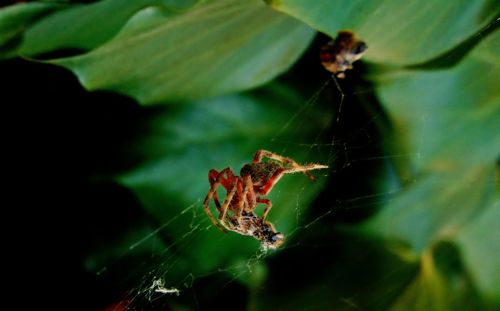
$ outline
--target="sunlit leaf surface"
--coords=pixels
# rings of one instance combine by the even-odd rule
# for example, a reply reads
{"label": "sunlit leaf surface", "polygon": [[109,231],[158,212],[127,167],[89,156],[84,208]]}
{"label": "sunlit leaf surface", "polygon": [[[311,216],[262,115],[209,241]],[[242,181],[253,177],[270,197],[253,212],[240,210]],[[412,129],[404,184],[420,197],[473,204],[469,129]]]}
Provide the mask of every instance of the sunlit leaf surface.
{"label": "sunlit leaf surface", "polygon": [[467,170],[467,168],[492,164],[498,156],[500,141],[498,126],[500,119],[500,89],[497,84],[500,79],[500,61],[497,55],[500,48],[500,32],[497,31],[483,40],[461,63],[451,69],[431,71],[406,71],[392,76],[379,78],[379,93],[383,104],[392,118],[395,128],[402,140],[402,144],[411,152],[410,163],[418,171],[448,171]]}
{"label": "sunlit leaf surface", "polygon": [[104,0],[89,4],[74,4],[49,16],[26,30],[24,41],[18,52],[24,56],[34,56],[38,54],[52,52],[58,49],[75,49],[90,50],[102,44],[114,36],[135,13],[148,6],[155,6],[162,9],[166,12],[177,12],[188,9],[199,1],[197,0],[136,0],[132,1],[126,0]]}
{"label": "sunlit leaf surface", "polygon": [[364,56],[367,60],[389,64],[402,65],[421,63],[433,58],[453,48],[485,26],[496,16],[500,13],[497,0],[470,1],[466,0],[454,1],[444,1],[438,0],[421,2],[417,0],[409,1],[387,0],[364,1],[336,0],[320,0],[312,2],[305,0],[266,0],[273,8],[291,15],[303,21],[315,29],[334,37],[339,30],[350,29],[356,32],[368,44],[369,48]]}
{"label": "sunlit leaf surface", "polygon": [[314,34],[313,30],[287,16],[275,12],[257,0],[249,1],[219,0],[208,2],[184,13],[176,14],[167,14],[158,7],[147,7],[133,16],[119,33],[111,41],[84,55],[52,61],[74,71],[84,86],[90,90],[99,89],[113,90],[137,98],[142,104],[151,104],[174,100],[183,100],[205,97],[247,89],[263,84],[288,68],[301,54],[308,45]]}

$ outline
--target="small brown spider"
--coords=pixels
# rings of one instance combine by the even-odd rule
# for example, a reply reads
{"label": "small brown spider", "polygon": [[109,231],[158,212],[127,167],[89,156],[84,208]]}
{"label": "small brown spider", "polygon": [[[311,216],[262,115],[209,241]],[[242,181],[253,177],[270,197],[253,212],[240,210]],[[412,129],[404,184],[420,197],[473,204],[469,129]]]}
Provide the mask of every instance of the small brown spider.
{"label": "small brown spider", "polygon": [[[204,209],[211,220],[221,231],[226,232],[226,229],[243,235],[252,236],[260,241],[265,249],[269,248],[276,249],[284,242],[284,235],[276,231],[272,223],[265,221],[272,205],[270,200],[260,197],[267,195],[284,174],[302,172],[314,181],[315,177],[308,172],[312,170],[329,168],[328,166],[316,164],[300,165],[293,160],[265,150],[257,150],[252,162],[243,166],[240,172],[240,176],[236,176],[229,167],[218,172],[212,168],[208,174],[210,189],[204,201]],[[218,198],[217,190],[219,185],[223,186],[227,194],[222,206]],[[219,213],[218,222],[210,212],[209,204],[212,198]],[[258,204],[266,204],[262,217],[258,217],[254,211]],[[262,162],[264,156],[275,161]]]}
{"label": "small brown spider", "polygon": [[367,48],[367,44],[359,40],[353,32],[345,30],[337,32],[337,37],[333,40],[322,46],[320,56],[321,62],[325,69],[331,72],[339,78],[345,78],[345,71],[353,68],[352,64],[356,61],[360,59]]}

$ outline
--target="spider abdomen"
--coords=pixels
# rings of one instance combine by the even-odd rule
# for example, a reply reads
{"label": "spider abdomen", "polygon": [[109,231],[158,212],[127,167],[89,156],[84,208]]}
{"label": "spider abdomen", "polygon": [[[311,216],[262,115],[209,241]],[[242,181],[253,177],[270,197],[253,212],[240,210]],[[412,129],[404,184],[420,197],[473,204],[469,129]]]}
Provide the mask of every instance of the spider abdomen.
{"label": "spider abdomen", "polygon": [[250,176],[254,185],[262,185],[272,177],[278,170],[282,168],[279,164],[272,162],[262,162],[258,163],[252,163],[244,165],[239,173],[242,177],[246,176]]}

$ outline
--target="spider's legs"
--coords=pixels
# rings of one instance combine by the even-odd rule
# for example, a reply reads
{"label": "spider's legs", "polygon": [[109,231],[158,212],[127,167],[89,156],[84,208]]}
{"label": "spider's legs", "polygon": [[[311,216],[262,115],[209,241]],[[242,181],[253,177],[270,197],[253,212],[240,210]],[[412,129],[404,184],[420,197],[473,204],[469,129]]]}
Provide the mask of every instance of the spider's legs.
{"label": "spider's legs", "polygon": [[265,209],[264,210],[263,214],[261,218],[262,223],[265,223],[265,220],[272,206],[272,204],[270,200],[268,199],[258,198],[257,201],[258,203],[262,203],[266,205]]}
{"label": "spider's legs", "polygon": [[[216,181],[220,174],[220,184],[225,188],[227,192],[231,190],[231,183],[234,179],[235,175],[232,172],[230,168],[226,168],[219,173],[215,169],[211,169],[208,176],[209,178],[209,183],[212,184]],[[220,201],[219,201],[217,192],[214,192],[213,195],[214,202],[220,214],[221,210],[221,206]],[[224,173],[226,174],[227,178],[224,178]]]}
{"label": "spider's legs", "polygon": [[[224,171],[224,170],[219,173],[219,172],[214,169],[211,169],[208,176],[209,182],[212,186],[215,183],[218,178],[220,178],[220,183],[228,192],[229,190],[229,184],[227,179],[223,177]],[[219,213],[221,212],[221,205],[219,200],[218,197],[217,191],[213,191],[213,199],[216,207]]]}
{"label": "spider's legs", "polygon": [[[328,168],[328,166],[316,164],[309,164],[309,165],[293,167],[289,168],[281,168],[276,170],[272,176],[268,179],[267,183],[262,186],[259,190],[259,193],[263,196],[267,195],[271,190],[275,184],[279,181],[284,174],[296,173],[297,172],[302,172],[306,173],[311,170]],[[310,175],[311,180],[315,180],[314,176]]]}
{"label": "spider's legs", "polygon": [[[244,186],[243,190],[241,194],[237,194],[241,197],[239,197],[239,201],[237,215],[237,220],[239,225],[243,224],[242,223],[242,214],[244,210],[249,209],[247,210],[252,210],[255,206],[257,204],[251,204],[255,202],[255,194],[253,190],[253,184],[250,175],[246,175],[248,176],[243,177],[242,181]],[[251,199],[250,203],[248,200],[249,196]]]}
{"label": "spider's legs", "polygon": [[207,195],[204,202],[204,210],[212,222],[217,228],[223,232],[226,232],[223,227],[219,224],[210,211],[209,206],[209,202],[214,192],[215,194],[216,189],[212,190],[210,190],[210,191]]}
{"label": "spider's legs", "polygon": [[264,157],[265,157],[287,164],[291,166],[286,173],[303,172],[310,180],[314,181],[315,177],[309,173],[310,170],[328,168],[328,166],[316,164],[311,164],[303,166],[299,164],[293,160],[276,154],[266,150],[258,150],[254,156],[253,163],[257,163],[261,162]]}
{"label": "spider's legs", "polygon": [[222,175],[226,174],[229,178],[229,176],[234,176],[231,171],[230,168],[226,168],[219,173],[213,169],[209,173],[209,181],[211,185],[210,189],[204,201],[204,210],[209,217],[213,224],[223,232],[225,232],[224,228],[219,224],[210,211],[209,206],[209,202],[213,197],[216,206],[220,213],[222,209],[218,200],[217,193],[217,187],[222,184],[225,188],[229,184],[227,179]]}
{"label": "spider's legs", "polygon": [[254,156],[253,163],[257,163],[261,162],[264,157],[270,158],[283,163],[289,164],[293,166],[298,166],[300,165],[293,160],[292,159],[281,156],[266,150],[258,150]]}
{"label": "spider's legs", "polygon": [[236,194],[239,182],[237,179],[231,190],[227,195],[225,200],[221,208],[221,212],[219,215],[219,220],[223,227],[224,226],[226,229],[231,230],[233,229],[226,225],[225,219],[226,220],[227,211],[235,194]]}
{"label": "spider's legs", "polygon": [[[256,208],[258,203],[262,203],[266,205],[266,207],[264,210],[263,215],[261,218],[262,223],[264,223],[268,213],[272,206],[271,200],[258,197],[255,194],[255,193],[252,181],[251,183],[251,179],[248,175],[248,180],[247,185],[251,185],[248,190],[248,192],[245,203],[246,204],[246,208],[248,212],[252,212]],[[276,178],[274,183],[276,183]]]}
{"label": "spider's legs", "polygon": [[[296,167],[289,168],[285,168],[283,173],[285,174],[301,172],[307,172],[313,170],[321,169],[325,169],[329,167],[328,166],[319,164],[309,164],[305,165]],[[311,175],[313,178],[315,177]]]}
{"label": "spider's legs", "polygon": [[248,191],[247,197],[245,199],[246,205],[246,209],[248,212],[252,212],[255,208],[257,205],[257,198],[255,192],[254,186],[250,176],[248,178],[248,181],[251,185],[251,186]]}
{"label": "spider's legs", "polygon": [[265,184],[260,188],[258,192],[263,196],[267,195],[273,187],[279,180],[287,169],[283,168],[278,168],[274,173],[268,180],[266,184]]}
{"label": "spider's legs", "polygon": [[[219,181],[227,191],[229,191],[231,187],[230,185],[232,181],[233,181],[235,176],[229,167],[228,167],[219,172],[218,172],[214,169],[210,169],[208,176],[210,185],[211,184],[213,184],[219,177]],[[227,178],[224,178],[223,174],[226,174]]]}

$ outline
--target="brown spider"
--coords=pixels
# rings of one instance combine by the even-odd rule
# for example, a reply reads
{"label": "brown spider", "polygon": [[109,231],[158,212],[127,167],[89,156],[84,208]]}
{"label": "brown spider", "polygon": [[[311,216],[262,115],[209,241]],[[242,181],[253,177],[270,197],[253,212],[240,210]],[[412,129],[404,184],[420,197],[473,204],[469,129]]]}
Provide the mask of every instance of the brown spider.
{"label": "brown spider", "polygon": [[[328,168],[328,166],[316,164],[300,165],[293,160],[265,150],[257,150],[252,162],[243,166],[240,172],[240,176],[236,176],[229,167],[219,172],[213,169],[210,170],[208,176],[211,187],[204,201],[204,209],[211,220],[221,231],[226,232],[226,229],[243,235],[252,236],[260,241],[265,249],[269,248],[276,249],[284,242],[284,235],[276,231],[272,223],[265,221],[272,205],[270,200],[260,197],[267,195],[283,175],[289,173],[304,172],[313,182],[316,178],[308,172],[311,170]],[[217,190],[219,185],[223,186],[227,194],[222,206],[218,198]],[[210,212],[209,204],[212,198],[219,213],[218,222]],[[254,211],[258,204],[266,204],[262,217],[258,217]],[[264,156],[275,161],[262,162]]]}
{"label": "brown spider", "polygon": [[339,78],[345,78],[345,71],[353,68],[352,64],[356,61],[360,59],[368,47],[364,42],[359,40],[353,32],[345,30],[337,32],[337,37],[332,41],[329,42],[322,47],[320,55],[321,61],[324,68],[331,72]]}

